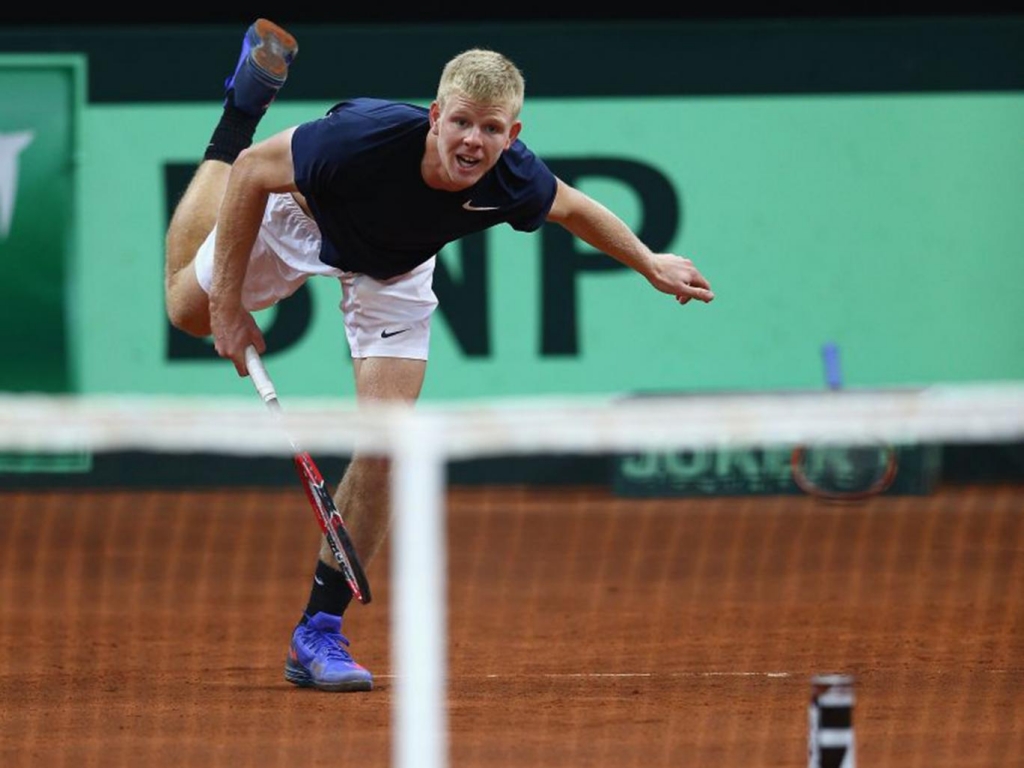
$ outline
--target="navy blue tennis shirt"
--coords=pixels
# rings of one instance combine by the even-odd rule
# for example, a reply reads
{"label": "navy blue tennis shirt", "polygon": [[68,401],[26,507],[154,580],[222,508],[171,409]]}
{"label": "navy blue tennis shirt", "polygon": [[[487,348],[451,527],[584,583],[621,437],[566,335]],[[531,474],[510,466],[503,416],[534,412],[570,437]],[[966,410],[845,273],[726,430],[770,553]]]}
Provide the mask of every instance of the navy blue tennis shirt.
{"label": "navy blue tennis shirt", "polygon": [[421,163],[430,122],[427,108],[373,98],[357,98],[334,105],[324,117],[299,125],[292,135],[292,151],[296,186],[305,197],[322,234],[321,261],[344,271],[363,273],[380,280],[406,273],[438,253],[444,244],[504,222],[524,233],[540,229],[554,201],[557,181],[549,168],[518,139],[474,187],[455,193],[428,188],[421,175]]}

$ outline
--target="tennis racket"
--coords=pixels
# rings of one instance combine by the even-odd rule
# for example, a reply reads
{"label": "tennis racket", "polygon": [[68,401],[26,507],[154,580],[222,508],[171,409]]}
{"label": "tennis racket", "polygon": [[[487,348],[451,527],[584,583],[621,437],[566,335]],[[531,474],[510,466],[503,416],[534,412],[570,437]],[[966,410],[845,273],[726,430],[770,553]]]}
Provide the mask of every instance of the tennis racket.
{"label": "tennis racket", "polygon": [[[896,447],[883,442],[846,447],[830,445],[814,446],[799,445],[793,449],[790,458],[792,477],[799,488],[809,495],[833,501],[858,501],[881,494],[890,488],[898,472],[898,452]],[[843,388],[838,346],[830,343],[823,346],[822,352],[827,384],[830,390],[837,391]]]}
{"label": "tennis racket", "polygon": [[[371,601],[371,592],[369,583],[340,513],[317,466],[309,453],[301,448],[292,435],[287,435],[293,449],[293,462],[310,504],[333,555],[354,596],[360,603],[367,604]],[[248,373],[258,393],[271,412],[280,417],[282,412],[275,388],[256,349],[250,345],[246,350],[246,362]]]}

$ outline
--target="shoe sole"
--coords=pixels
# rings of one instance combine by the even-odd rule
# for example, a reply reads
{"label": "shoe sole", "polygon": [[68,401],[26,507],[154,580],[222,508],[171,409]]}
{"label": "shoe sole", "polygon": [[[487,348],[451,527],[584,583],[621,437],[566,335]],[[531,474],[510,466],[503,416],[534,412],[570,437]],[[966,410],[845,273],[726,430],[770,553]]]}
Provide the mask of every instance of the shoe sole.
{"label": "shoe sole", "polygon": [[372,681],[360,678],[329,683],[317,682],[306,669],[294,663],[289,659],[286,663],[284,676],[286,681],[300,687],[310,687],[329,692],[363,692],[372,690]]}
{"label": "shoe sole", "polygon": [[289,60],[293,60],[298,50],[298,46],[296,38],[278,25],[266,19],[261,18],[256,21],[254,26],[259,43],[250,50],[250,57],[255,65],[264,72],[279,81],[283,83],[288,73]]}

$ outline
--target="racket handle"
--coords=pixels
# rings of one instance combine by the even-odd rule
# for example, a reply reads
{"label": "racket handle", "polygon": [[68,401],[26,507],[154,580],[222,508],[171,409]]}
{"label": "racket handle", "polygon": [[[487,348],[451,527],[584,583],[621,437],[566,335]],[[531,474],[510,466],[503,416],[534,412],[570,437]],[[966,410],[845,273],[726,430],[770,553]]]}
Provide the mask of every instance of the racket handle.
{"label": "racket handle", "polygon": [[247,370],[254,386],[265,403],[270,404],[277,401],[276,390],[263,364],[260,356],[254,346],[250,345],[245,350]]}

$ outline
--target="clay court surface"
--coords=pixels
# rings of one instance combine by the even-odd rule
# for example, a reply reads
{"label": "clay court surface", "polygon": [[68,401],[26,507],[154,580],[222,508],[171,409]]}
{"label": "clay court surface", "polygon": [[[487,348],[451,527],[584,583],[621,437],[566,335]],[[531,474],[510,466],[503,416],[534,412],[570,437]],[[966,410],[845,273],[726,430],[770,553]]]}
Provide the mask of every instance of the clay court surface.
{"label": "clay court surface", "polygon": [[[886,497],[855,506],[828,504],[805,497],[627,500],[601,490],[456,489],[449,494],[450,752],[452,766],[707,766],[715,768],[806,765],[808,679],[817,672],[849,672],[856,676],[855,732],[859,767],[994,768],[1020,764],[1024,751],[1024,486],[946,487],[927,497]],[[352,605],[345,626],[355,656],[377,676],[372,694],[330,694],[292,687],[282,679],[286,645],[308,595],[319,535],[299,489],[216,492],[6,492],[0,495],[0,755],[1,766],[387,766],[392,764],[388,551],[369,568],[376,596],[371,606]]]}

